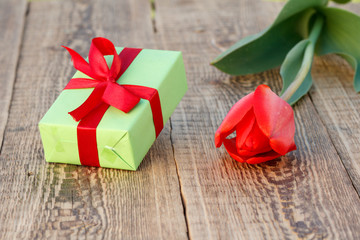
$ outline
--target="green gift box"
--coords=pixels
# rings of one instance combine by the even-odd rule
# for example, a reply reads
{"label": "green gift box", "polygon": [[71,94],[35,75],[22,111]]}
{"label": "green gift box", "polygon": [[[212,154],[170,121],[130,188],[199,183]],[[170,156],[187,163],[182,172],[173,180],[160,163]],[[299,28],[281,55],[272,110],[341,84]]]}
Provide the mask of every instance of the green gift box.
{"label": "green gift box", "polygon": [[[156,133],[152,106],[148,100],[142,98],[130,111],[126,113],[110,105],[103,115],[95,130],[96,134],[96,144],[98,156],[99,166],[109,168],[136,170],[153,143],[156,139]],[[131,85],[142,86],[156,89],[160,100],[163,126],[165,124],[187,90],[186,76],[181,52],[173,51],[142,49],[117,81],[119,85]],[[81,165],[79,150],[78,122],[68,113],[77,108],[87,100],[94,90],[94,88],[67,89],[65,88],[39,123],[39,128],[44,150],[45,158],[47,162],[65,163]],[[80,78],[90,78],[78,70],[72,80]],[[110,70],[112,62],[115,57],[111,56],[104,56]],[[116,52],[121,55],[124,48],[116,47]],[[84,149],[90,152],[95,149]]]}

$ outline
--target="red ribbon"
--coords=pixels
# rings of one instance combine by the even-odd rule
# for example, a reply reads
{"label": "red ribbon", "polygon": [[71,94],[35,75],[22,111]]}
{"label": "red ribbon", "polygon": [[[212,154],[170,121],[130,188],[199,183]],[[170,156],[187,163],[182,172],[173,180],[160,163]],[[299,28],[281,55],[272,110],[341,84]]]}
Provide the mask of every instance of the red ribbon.
{"label": "red ribbon", "polygon": [[[64,46],[71,55],[74,67],[91,78],[72,78],[65,88],[66,89],[95,88],[89,96],[78,108],[68,113],[77,121],[80,121],[77,127],[77,132],[78,146],[80,161],[82,165],[93,166],[100,167],[99,161],[96,137],[96,129],[106,111],[110,105],[126,113],[136,106],[141,98],[149,101],[151,107],[155,129],[156,137],[159,135],[163,127],[163,120],[159,95],[156,89],[144,86],[132,85],[120,85],[116,82],[130,65],[142,49],[132,48],[124,48],[119,56],[114,46],[110,41],[104,38],[93,38],[89,53],[89,63],[84,60],[78,53],[71,49]],[[104,57],[106,55],[113,55],[113,59],[111,67],[109,68]]]}

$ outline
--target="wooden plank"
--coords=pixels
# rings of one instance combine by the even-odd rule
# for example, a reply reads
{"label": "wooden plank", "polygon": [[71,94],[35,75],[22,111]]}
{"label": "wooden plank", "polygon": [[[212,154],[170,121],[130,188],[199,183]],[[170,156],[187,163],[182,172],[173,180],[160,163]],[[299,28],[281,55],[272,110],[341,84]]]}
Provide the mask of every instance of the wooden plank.
{"label": "wooden plank", "polygon": [[178,179],[170,139],[170,129],[168,124],[146,157],[137,172],[45,163],[37,124],[68,81],[74,71],[69,56],[59,45],[65,45],[73,48],[86,56],[91,40],[94,36],[106,36],[119,46],[154,47],[149,4],[148,0],[136,1],[31,1],[29,14],[26,20],[26,28],[9,119],[0,160],[0,239],[32,239],[36,238],[77,239],[187,239],[187,232],[180,195]]}
{"label": "wooden plank", "polygon": [[297,132],[295,140],[299,149],[278,160],[254,166],[238,163],[230,158],[223,148],[216,150],[213,141],[214,133],[229,109],[239,98],[252,91],[261,83],[269,84],[275,91],[279,92],[281,84],[278,70],[241,77],[231,77],[221,73],[208,64],[212,59],[237,40],[247,35],[262,30],[271,23],[284,4],[262,1],[209,0],[205,2],[186,0],[172,1],[156,0],[156,21],[159,39],[163,41],[164,47],[183,51],[190,90],[171,119],[172,127],[171,133],[180,180],[183,200],[185,207],[190,239],[355,239],[360,238],[360,201],[335,148],[310,99],[306,97],[295,106]]}
{"label": "wooden plank", "polygon": [[353,182],[354,186],[357,190],[360,195],[360,143],[359,139],[360,135],[359,110],[360,97],[355,91],[352,84],[353,70],[341,58],[334,56],[318,59],[314,68],[314,86],[311,92],[311,97],[316,109],[328,131],[332,141],[336,148]]}
{"label": "wooden plank", "polygon": [[[317,58],[313,69],[314,81],[314,86],[311,92],[311,97],[316,109],[328,131],[331,138],[352,180],[354,186],[360,195],[360,121],[359,123],[360,115],[360,96],[355,91],[353,87],[353,80],[354,72],[346,61],[341,58],[334,55],[330,55],[322,58]],[[355,13],[360,15],[360,8],[359,4],[350,4],[344,8]]]}
{"label": "wooden plank", "polygon": [[15,75],[19,54],[22,37],[26,8],[26,0],[17,1],[5,0],[0,0],[0,47],[1,51],[0,58],[0,103],[1,107],[0,112],[0,149],[1,149],[5,127],[8,119],[10,103],[15,79]]}

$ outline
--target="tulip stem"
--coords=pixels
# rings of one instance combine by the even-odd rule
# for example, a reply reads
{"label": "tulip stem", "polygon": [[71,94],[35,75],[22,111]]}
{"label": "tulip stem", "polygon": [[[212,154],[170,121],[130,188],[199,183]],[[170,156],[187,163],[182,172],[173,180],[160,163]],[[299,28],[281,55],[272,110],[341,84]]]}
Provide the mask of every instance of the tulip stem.
{"label": "tulip stem", "polygon": [[286,90],[280,97],[286,101],[288,102],[293,95],[298,89],[301,86],[307,75],[310,70],[315,49],[315,45],[319,37],[324,24],[324,17],[320,15],[318,15],[312,28],[310,34],[308,38],[310,40],[305,50],[303,59],[302,64],[299,70],[297,75],[295,76],[294,80]]}

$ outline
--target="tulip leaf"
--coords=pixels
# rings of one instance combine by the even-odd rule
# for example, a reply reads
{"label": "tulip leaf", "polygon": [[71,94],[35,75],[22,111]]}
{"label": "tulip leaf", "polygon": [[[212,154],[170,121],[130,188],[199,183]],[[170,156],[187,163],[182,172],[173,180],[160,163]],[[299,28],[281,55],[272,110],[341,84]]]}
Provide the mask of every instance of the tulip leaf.
{"label": "tulip leaf", "polygon": [[243,39],[232,46],[227,50],[218,56],[212,63],[217,68],[227,73],[234,75],[238,75],[261,72],[278,66],[282,63],[288,52],[300,41],[306,37],[308,31],[309,21],[311,17],[315,12],[315,8],[325,7],[328,0],[289,0],[286,4],[273,24],[269,28],[258,34]]}
{"label": "tulip leaf", "polygon": [[352,0],[331,0],[333,1],[340,4],[344,4],[349,2]]}
{"label": "tulip leaf", "polygon": [[360,70],[358,66],[360,62],[360,17],[348,11],[336,8],[320,8],[319,11],[326,17],[326,22],[316,46],[316,51],[318,55],[321,55],[333,53],[337,54],[341,56],[350,63],[355,70],[354,81],[354,88],[358,93],[360,90]]}
{"label": "tulip leaf", "polygon": [[301,78],[303,79],[299,87],[295,88],[297,90],[291,94],[291,97],[286,101],[291,105],[297,101],[308,92],[312,84],[311,71],[311,67],[314,51],[314,46],[309,39],[306,39],[301,41],[290,50],[285,59],[281,67],[280,71],[283,81],[283,88],[281,92],[281,96],[293,83],[294,85],[294,80]]}

